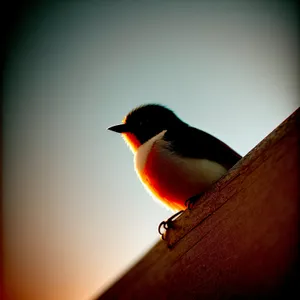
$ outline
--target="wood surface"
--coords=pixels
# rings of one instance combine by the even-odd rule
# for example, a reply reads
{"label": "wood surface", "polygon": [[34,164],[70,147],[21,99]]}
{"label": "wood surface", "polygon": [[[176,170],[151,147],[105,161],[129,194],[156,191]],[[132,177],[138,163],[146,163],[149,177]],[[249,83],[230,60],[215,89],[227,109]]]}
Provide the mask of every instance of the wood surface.
{"label": "wood surface", "polygon": [[[202,197],[191,210],[185,211],[174,223],[174,227],[166,232],[166,241],[160,241],[134,266],[102,295],[96,298],[100,300],[112,299],[276,299],[290,298],[292,293],[299,294],[300,279],[297,278],[299,269],[299,258],[298,254],[299,242],[299,124],[300,114],[298,109],[239,162]],[[296,294],[292,298],[297,299]]]}

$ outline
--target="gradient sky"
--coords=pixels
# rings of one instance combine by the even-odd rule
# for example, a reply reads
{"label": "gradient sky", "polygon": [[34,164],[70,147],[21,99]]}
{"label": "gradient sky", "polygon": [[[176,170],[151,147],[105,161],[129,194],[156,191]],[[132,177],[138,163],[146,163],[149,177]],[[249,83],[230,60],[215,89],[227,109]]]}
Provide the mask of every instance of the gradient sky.
{"label": "gradient sky", "polygon": [[175,111],[183,120],[216,136],[244,155],[249,151],[298,107],[299,88],[297,74],[298,59],[296,6],[286,1],[64,1],[49,1],[32,7],[23,13],[16,31],[11,37],[4,73],[4,261],[6,285],[12,300],[76,300],[89,299],[101,292],[119,276],[159,239],[157,225],[172,214],[152,200],[138,180],[133,168],[133,156],[121,137],[105,129],[110,126],[119,123],[134,106],[152,102],[164,104]]}

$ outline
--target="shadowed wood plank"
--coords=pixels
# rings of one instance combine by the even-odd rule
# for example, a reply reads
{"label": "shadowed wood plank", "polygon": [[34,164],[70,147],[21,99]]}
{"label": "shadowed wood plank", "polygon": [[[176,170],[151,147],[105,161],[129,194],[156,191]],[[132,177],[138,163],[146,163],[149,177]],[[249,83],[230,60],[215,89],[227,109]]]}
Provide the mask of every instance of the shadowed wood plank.
{"label": "shadowed wood plank", "polygon": [[299,291],[297,286],[292,284],[298,265],[298,255],[299,187],[299,109],[284,122],[238,163],[200,199],[190,211],[185,211],[175,222],[175,227],[167,231],[166,241],[160,241],[130,270],[98,299],[214,299],[268,297],[282,296],[290,290]]}

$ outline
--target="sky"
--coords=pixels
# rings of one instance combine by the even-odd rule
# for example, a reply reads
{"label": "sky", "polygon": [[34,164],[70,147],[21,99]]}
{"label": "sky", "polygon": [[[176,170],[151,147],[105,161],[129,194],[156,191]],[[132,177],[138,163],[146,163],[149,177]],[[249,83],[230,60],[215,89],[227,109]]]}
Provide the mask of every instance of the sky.
{"label": "sky", "polygon": [[172,109],[181,119],[218,137],[242,155],[246,154],[299,106],[297,17],[296,6],[290,1],[77,1],[41,1],[28,7],[22,13],[8,42],[3,74],[3,162],[3,253],[4,277],[7,293],[12,300],[87,300],[101,293],[142,256],[159,239],[157,225],[173,214],[152,199],[138,180],[133,167],[133,155],[120,136],[106,130],[110,126],[120,123],[125,115],[136,106],[148,103],[160,103]]}

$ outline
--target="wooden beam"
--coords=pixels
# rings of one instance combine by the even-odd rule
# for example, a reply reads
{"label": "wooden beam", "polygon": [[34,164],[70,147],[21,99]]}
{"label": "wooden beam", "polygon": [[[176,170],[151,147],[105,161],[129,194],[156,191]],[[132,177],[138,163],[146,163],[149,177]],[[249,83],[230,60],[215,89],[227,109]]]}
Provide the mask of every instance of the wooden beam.
{"label": "wooden beam", "polygon": [[188,299],[267,298],[284,297],[289,292],[299,292],[299,286],[293,282],[297,278],[299,267],[298,253],[299,239],[298,231],[299,211],[299,108],[237,164],[204,195],[192,209],[184,212],[174,223],[174,228],[168,230],[165,237],[167,241],[160,241],[130,270],[101,296],[96,299]]}

